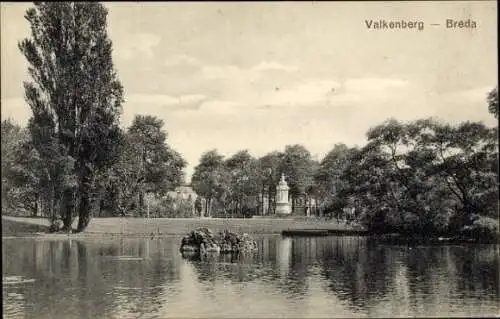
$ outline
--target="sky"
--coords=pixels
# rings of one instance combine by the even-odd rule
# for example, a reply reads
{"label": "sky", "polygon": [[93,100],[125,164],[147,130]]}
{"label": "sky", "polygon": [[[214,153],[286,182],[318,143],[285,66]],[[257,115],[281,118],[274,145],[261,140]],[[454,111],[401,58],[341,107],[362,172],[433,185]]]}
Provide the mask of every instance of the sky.
{"label": "sky", "polygon": [[[214,148],[227,157],[244,148],[257,157],[292,144],[302,144],[319,160],[338,142],[353,146],[366,144],[366,130],[391,117],[403,121],[432,117],[454,123],[467,120],[483,122],[488,125],[497,125],[497,121],[487,112],[486,95],[497,83],[497,10],[495,1],[426,2],[212,2],[104,3],[108,10],[108,31],[113,44],[113,61],[125,91],[125,101],[120,121],[123,127],[129,126],[135,114],[152,114],[164,120],[169,144],[183,155],[189,164],[185,170],[188,181],[202,153]],[[17,48],[17,42],[29,35],[29,26],[23,16],[30,3],[9,3],[1,2],[1,118],[10,118],[23,126],[32,113],[24,101],[23,82],[28,79],[26,61]],[[424,21],[424,29],[369,29],[365,20],[410,21]],[[477,28],[446,28],[446,19],[475,21]]]}

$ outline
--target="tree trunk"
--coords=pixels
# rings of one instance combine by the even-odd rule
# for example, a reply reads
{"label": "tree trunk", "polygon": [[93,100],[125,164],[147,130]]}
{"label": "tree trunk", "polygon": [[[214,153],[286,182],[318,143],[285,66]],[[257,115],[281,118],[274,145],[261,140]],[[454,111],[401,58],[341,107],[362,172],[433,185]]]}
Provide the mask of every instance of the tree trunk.
{"label": "tree trunk", "polygon": [[211,202],[210,198],[207,198],[205,202],[206,209],[205,212],[205,217],[209,217],[210,209],[210,200]]}
{"label": "tree trunk", "polygon": [[211,217],[212,211],[212,206],[213,202],[211,197],[209,200],[208,213],[208,217]]}
{"label": "tree trunk", "polygon": [[144,193],[142,189],[141,190],[139,194],[139,214],[141,218],[144,214]]}
{"label": "tree trunk", "polygon": [[33,215],[34,217],[38,216],[39,206],[39,197],[40,197],[38,193],[36,193],[34,203],[33,211]]}
{"label": "tree trunk", "polygon": [[67,190],[65,191],[64,191],[61,205],[61,209],[63,221],[64,227],[63,225],[63,230],[67,231],[71,229],[74,217],[76,205],[75,200],[75,194],[73,190]]}
{"label": "tree trunk", "polygon": [[49,218],[50,222],[52,222],[56,219],[55,212],[55,196],[53,187],[50,187],[50,188],[47,200],[47,210],[48,210],[47,214]]}
{"label": "tree trunk", "polygon": [[268,202],[267,206],[268,215],[272,215],[273,213],[272,203],[271,194],[271,185],[268,185],[267,190],[267,202]]}
{"label": "tree trunk", "polygon": [[261,192],[260,201],[261,199],[261,206],[260,204],[261,210],[260,215],[263,216],[264,216],[264,194],[265,188],[264,190],[264,185],[262,185]]}
{"label": "tree trunk", "polygon": [[39,200],[39,216],[43,217],[47,217],[46,208],[46,202],[44,198],[43,194],[41,194]]}
{"label": "tree trunk", "polygon": [[91,217],[91,203],[88,192],[83,192],[81,195],[80,199],[79,212],[79,218],[77,231],[80,232],[84,231],[85,229],[88,225],[90,221]]}

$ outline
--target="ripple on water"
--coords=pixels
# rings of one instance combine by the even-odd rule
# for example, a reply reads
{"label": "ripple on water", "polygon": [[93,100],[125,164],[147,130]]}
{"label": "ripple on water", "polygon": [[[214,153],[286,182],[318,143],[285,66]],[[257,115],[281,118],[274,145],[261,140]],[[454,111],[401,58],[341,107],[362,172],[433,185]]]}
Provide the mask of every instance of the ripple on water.
{"label": "ripple on water", "polygon": [[3,316],[6,318],[24,318],[25,311],[23,306],[25,297],[22,294],[14,292],[8,292],[3,294]]}
{"label": "ripple on water", "polygon": [[129,256],[104,256],[105,261],[106,260],[119,261],[141,261],[145,259],[141,257]]}
{"label": "ripple on water", "polygon": [[166,287],[163,285],[159,285],[161,286],[143,287],[133,287],[121,286],[117,286],[113,287],[114,289],[119,290],[147,290],[162,289]]}
{"label": "ripple on water", "polygon": [[13,285],[18,284],[31,283],[35,282],[35,279],[27,278],[26,278],[22,276],[5,276],[7,277],[3,277],[3,285]]}

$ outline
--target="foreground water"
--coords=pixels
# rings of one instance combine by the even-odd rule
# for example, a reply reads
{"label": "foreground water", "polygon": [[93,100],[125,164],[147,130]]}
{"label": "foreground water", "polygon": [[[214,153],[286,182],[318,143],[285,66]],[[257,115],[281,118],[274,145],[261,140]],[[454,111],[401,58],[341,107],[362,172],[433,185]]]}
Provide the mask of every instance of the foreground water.
{"label": "foreground water", "polygon": [[499,279],[498,246],[491,245],[412,247],[375,245],[360,237],[284,238],[277,236],[266,236],[258,239],[260,251],[254,255],[242,257],[183,258],[178,251],[179,237],[152,239],[82,239],[74,240],[22,239],[3,239],[3,308],[5,318],[113,318],[228,317],[239,318],[262,317],[333,317],[470,316],[494,316],[499,314]]}

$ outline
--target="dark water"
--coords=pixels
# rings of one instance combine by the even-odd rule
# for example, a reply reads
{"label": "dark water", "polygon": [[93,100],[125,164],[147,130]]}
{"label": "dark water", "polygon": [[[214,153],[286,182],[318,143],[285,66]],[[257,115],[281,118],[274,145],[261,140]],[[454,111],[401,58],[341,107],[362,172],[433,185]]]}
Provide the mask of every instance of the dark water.
{"label": "dark water", "polygon": [[462,316],[494,316],[499,314],[499,279],[498,246],[442,246],[409,248],[402,246],[385,246],[369,244],[366,239],[353,237],[338,237],[283,239],[277,236],[259,238],[260,253],[235,259],[230,256],[200,260],[183,259],[178,251],[179,238],[147,239],[85,239],[77,240],[3,239],[3,306],[5,318],[111,318],[222,317],[244,318],[255,317],[341,317]]}

